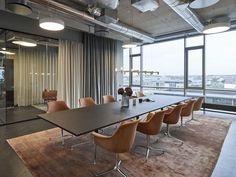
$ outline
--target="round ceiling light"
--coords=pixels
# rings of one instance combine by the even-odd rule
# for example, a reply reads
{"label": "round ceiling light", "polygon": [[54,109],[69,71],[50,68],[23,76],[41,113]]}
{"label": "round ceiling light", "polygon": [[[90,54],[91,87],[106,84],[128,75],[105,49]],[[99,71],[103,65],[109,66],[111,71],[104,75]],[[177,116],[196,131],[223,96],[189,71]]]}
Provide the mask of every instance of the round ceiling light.
{"label": "round ceiling light", "polygon": [[126,41],[124,42],[123,43],[122,48],[128,48],[126,49],[130,48],[133,48],[137,46],[137,43],[135,42],[130,41]]}
{"label": "round ceiling light", "polygon": [[222,17],[219,17],[212,20],[209,24],[204,27],[203,33],[206,34],[212,34],[217,33],[224,32],[230,29],[230,21],[229,17],[225,17],[226,16]]}
{"label": "round ceiling light", "polygon": [[37,45],[36,41],[35,41],[31,39],[18,39],[20,40],[17,39],[11,42],[14,44],[15,44],[27,47],[36,47]]}
{"label": "round ceiling light", "polygon": [[65,26],[64,25],[64,21],[61,20],[56,18],[42,18],[44,19],[40,19],[39,22],[39,26],[44,29],[46,30],[53,31],[58,31],[63,30]]}
{"label": "round ceiling light", "polygon": [[189,4],[190,8],[196,9],[205,8],[213,5],[219,2],[219,0],[195,0]]}
{"label": "round ceiling light", "polygon": [[7,55],[15,55],[15,53],[4,50],[0,50],[0,53]]}
{"label": "round ceiling light", "polygon": [[6,3],[6,8],[11,11],[17,14],[22,15],[28,15],[32,13],[32,10],[30,6],[28,6],[26,1],[24,0],[7,0]]}

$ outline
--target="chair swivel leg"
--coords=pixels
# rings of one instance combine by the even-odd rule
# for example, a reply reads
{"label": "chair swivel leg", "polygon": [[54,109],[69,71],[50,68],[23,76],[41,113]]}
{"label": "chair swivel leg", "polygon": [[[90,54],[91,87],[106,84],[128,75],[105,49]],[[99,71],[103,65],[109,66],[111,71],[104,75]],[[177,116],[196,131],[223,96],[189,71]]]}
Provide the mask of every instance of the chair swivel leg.
{"label": "chair swivel leg", "polygon": [[117,171],[118,172],[124,177],[128,177],[128,175],[127,175],[120,169],[121,161],[120,159],[119,161],[119,156],[120,155],[116,154],[116,159],[115,166],[112,168],[103,172],[97,174],[94,176],[102,176],[109,173],[113,171]]}
{"label": "chair swivel leg", "polygon": [[150,144],[150,135],[146,135],[146,138],[147,142],[146,146],[142,145],[138,145],[134,148],[139,147],[141,147],[146,149],[145,161],[147,162],[149,156],[150,150],[156,151],[160,151],[162,153],[158,155],[162,155],[165,151],[164,149],[156,148],[152,147]]}
{"label": "chair swivel leg", "polygon": [[169,129],[169,124],[167,124],[167,130],[165,134],[166,135],[169,137],[174,139],[180,142],[180,145],[178,146],[182,146],[183,145],[183,141],[175,137],[170,134],[170,129],[169,131],[170,127]]}
{"label": "chair swivel leg", "polygon": [[201,122],[198,120],[194,119],[194,116],[192,111],[191,119],[186,121],[185,123],[187,123],[192,121]]}

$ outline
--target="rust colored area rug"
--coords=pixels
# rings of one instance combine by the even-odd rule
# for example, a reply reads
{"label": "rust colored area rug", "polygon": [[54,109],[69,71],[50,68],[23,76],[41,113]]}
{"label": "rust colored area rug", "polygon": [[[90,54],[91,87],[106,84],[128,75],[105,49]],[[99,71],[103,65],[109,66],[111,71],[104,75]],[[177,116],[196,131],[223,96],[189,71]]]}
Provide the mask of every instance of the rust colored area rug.
{"label": "rust colored area rug", "polygon": [[[121,167],[125,173],[129,174],[130,177],[209,177],[211,174],[217,161],[222,145],[230,125],[230,121],[224,119],[212,118],[196,115],[196,118],[202,123],[192,123],[183,128],[171,127],[171,134],[184,141],[183,145],[179,147],[179,142],[171,138],[166,137],[161,134],[158,142],[152,146],[156,147],[163,148],[167,151],[163,155],[159,155],[158,152],[151,152],[147,163],[144,161],[145,149],[139,148],[132,149],[130,153],[121,154],[120,157],[123,161]],[[109,169],[114,163],[114,154],[108,152],[102,149],[98,148],[97,164],[93,166],[93,152],[94,148],[92,143],[85,144],[71,150],[70,146],[73,144],[90,139],[89,135],[78,138],[79,137],[68,137],[66,140],[66,145],[62,147],[60,140],[60,129],[57,128],[48,130],[7,140],[10,145],[15,151],[29,169],[34,177],[90,177],[99,172]],[[137,133],[135,144],[141,144],[145,145],[145,135]],[[119,174],[115,172],[107,175],[109,177],[119,176]],[[104,131],[113,132],[114,128],[109,128]],[[153,143],[157,137],[157,136],[152,138]]]}

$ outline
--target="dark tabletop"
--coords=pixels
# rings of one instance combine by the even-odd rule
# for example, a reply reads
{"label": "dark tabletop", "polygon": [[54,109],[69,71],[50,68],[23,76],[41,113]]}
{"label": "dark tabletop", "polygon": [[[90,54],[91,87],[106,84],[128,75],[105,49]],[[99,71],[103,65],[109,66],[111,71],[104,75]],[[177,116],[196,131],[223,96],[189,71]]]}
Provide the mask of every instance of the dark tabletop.
{"label": "dark tabletop", "polygon": [[130,99],[130,104],[128,108],[122,108],[120,102],[116,102],[107,104],[102,104],[90,107],[79,108],[51,113],[43,114],[37,116],[48,121],[53,124],[77,136],[105,127],[130,119],[137,117],[146,113],[160,109],[170,105],[178,103],[185,100],[190,99],[189,97],[158,95],[147,97],[156,101],[152,102],[145,102],[139,103],[137,99],[135,107]]}

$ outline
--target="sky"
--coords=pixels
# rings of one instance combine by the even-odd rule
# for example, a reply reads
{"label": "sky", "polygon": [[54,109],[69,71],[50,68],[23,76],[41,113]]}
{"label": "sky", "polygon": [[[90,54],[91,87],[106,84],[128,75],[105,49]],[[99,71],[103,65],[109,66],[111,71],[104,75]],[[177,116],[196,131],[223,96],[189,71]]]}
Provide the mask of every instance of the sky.
{"label": "sky", "polygon": [[[229,32],[210,35],[206,35],[206,51],[205,49],[206,57],[206,75],[227,75],[236,74],[236,54],[235,56],[236,48],[236,31]],[[145,70],[158,70],[160,73],[160,75],[184,75],[184,39],[174,41],[164,42],[157,44],[145,45],[143,48],[143,59],[144,57],[143,65]],[[191,61],[189,67],[189,71],[194,75],[199,75],[202,71],[201,65],[202,63],[202,59],[199,55],[203,52],[200,50],[193,50],[189,52],[189,61]],[[202,44],[203,40],[199,40],[203,37],[196,37],[191,39],[191,41],[187,41],[187,45],[194,44]],[[140,61],[136,58],[136,63]],[[126,60],[125,65],[129,64]]]}

